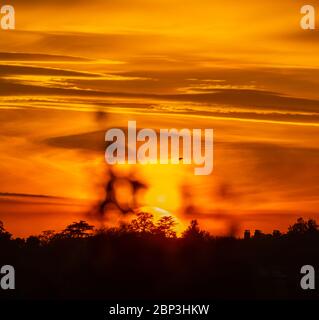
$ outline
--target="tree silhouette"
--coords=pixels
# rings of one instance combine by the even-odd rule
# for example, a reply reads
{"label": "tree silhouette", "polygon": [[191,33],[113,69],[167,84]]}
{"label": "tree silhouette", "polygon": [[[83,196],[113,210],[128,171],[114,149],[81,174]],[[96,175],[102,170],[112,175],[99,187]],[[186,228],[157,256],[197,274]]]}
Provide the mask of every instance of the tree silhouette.
{"label": "tree silhouette", "polygon": [[162,235],[165,237],[170,238],[176,238],[176,233],[174,230],[175,225],[176,227],[176,223],[173,217],[171,216],[165,216],[161,218],[160,218],[156,225],[156,228],[155,233]]}
{"label": "tree silhouette", "polygon": [[2,221],[0,221],[0,240],[10,240],[12,236],[11,234],[4,229],[4,226]]}
{"label": "tree silhouette", "polygon": [[1,220],[0,222],[0,234],[4,233],[5,232],[6,232],[4,228],[3,222]]}
{"label": "tree silhouette", "polygon": [[26,243],[27,247],[32,248],[34,248],[39,247],[40,243],[41,243],[39,237],[35,236],[30,236],[26,239]]}
{"label": "tree silhouette", "polygon": [[307,234],[314,233],[318,232],[318,226],[315,220],[311,219],[310,219],[307,221],[306,221],[302,218],[298,218],[296,223],[291,226],[289,226],[288,231],[288,235],[303,235]]}
{"label": "tree silhouette", "polygon": [[192,220],[190,223],[190,224],[186,230],[182,233],[182,236],[183,238],[192,240],[208,238],[209,237],[209,233],[200,229],[199,226],[198,221],[196,220]]}
{"label": "tree silhouette", "polygon": [[39,240],[40,238],[41,245],[46,245],[54,238],[56,234],[54,230],[45,230],[45,232],[44,230],[40,236],[39,234]]}
{"label": "tree silhouette", "polygon": [[89,236],[94,228],[95,227],[88,224],[88,223],[82,220],[78,221],[80,222],[74,222],[68,226],[62,231],[62,235],[65,237],[70,238],[83,238]]}
{"label": "tree silhouette", "polygon": [[155,228],[155,226],[153,222],[153,215],[149,213],[145,212],[139,212],[137,215],[136,219],[132,220],[131,224],[130,225],[130,229],[135,232],[144,233],[150,233],[154,232]]}
{"label": "tree silhouette", "polygon": [[[283,299],[306,298],[301,290],[296,290],[296,270],[306,262],[314,265],[319,265],[318,249],[319,237],[318,227],[315,221],[299,219],[288,230],[299,236],[290,237],[277,231],[272,234],[261,234],[262,238],[251,237],[249,241],[226,237],[212,237],[205,231],[201,229],[197,221],[193,220],[184,232],[182,238],[177,238],[174,230],[175,222],[171,216],[162,217],[156,224],[151,213],[140,212],[131,223],[97,230],[84,221],[75,222],[66,227],[62,232],[45,231],[39,236],[32,236],[27,239],[15,238],[7,238],[9,234],[0,222],[0,265],[11,263],[19,272],[20,291],[11,293],[10,297],[34,299],[44,298],[97,299],[105,300],[117,297],[122,299],[151,298],[194,299],[200,297],[204,299],[228,298],[267,299]],[[7,297],[7,292],[0,290],[0,296]],[[1,241],[3,235],[9,241]]]}

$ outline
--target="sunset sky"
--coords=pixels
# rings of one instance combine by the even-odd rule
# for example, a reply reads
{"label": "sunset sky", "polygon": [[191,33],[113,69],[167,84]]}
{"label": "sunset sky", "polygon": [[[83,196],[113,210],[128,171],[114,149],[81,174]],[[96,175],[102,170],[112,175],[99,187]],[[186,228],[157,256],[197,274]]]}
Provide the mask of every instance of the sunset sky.
{"label": "sunset sky", "polygon": [[[49,229],[58,230],[76,219],[85,218],[102,193],[106,166],[104,159],[104,135],[107,128],[127,126],[127,120],[135,120],[140,128],[214,128],[214,172],[209,176],[194,176],[191,166],[137,166],[133,171],[149,186],[140,202],[156,214],[172,214],[184,228],[191,219],[198,219],[202,228],[217,234],[224,234],[234,230],[241,236],[244,229],[284,230],[300,216],[319,218],[319,30],[300,30],[300,9],[305,1],[199,0],[113,0],[70,1],[54,0],[40,1],[10,0],[16,11],[16,30],[0,31],[0,177],[0,218],[10,232],[23,236]],[[192,206],[191,212],[185,213],[185,204]],[[104,223],[114,223],[118,220],[113,217]],[[103,111],[106,117],[99,117]]]}

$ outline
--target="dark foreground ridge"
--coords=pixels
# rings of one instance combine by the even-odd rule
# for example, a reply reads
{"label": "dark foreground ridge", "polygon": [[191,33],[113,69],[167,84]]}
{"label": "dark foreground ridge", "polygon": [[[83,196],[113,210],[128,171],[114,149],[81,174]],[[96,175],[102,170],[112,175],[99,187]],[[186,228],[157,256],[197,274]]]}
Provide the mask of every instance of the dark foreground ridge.
{"label": "dark foreground ridge", "polygon": [[73,223],[60,233],[49,231],[44,232],[39,236],[32,236],[26,239],[13,238],[0,223],[0,265],[13,265],[16,271],[16,290],[0,290],[0,297],[7,299],[140,299],[266,299],[316,298],[315,291],[300,289],[301,266],[308,264],[319,267],[319,233],[317,223],[313,220],[304,221],[301,217],[284,235],[276,231],[270,236],[257,231],[251,238],[247,232],[244,240],[231,237],[214,237],[199,228],[195,219],[181,237],[177,237],[174,228],[175,223],[172,217],[163,217],[156,225],[149,213],[140,213],[130,224],[124,224],[117,228],[109,228],[97,230],[84,221]]}

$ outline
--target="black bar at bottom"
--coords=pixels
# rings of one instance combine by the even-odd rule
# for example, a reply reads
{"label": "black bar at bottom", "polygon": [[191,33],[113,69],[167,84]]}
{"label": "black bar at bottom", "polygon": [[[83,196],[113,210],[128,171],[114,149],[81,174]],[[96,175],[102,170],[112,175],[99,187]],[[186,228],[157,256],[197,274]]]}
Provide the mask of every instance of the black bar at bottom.
{"label": "black bar at bottom", "polygon": [[40,319],[44,320],[49,319],[87,319],[91,320],[124,319],[186,319],[225,319],[226,315],[235,317],[242,316],[257,319],[261,317],[277,318],[279,316],[286,317],[291,315],[298,316],[304,319],[308,315],[315,315],[319,305],[318,301],[164,301],[124,301],[27,301],[14,301],[0,301],[0,319]]}

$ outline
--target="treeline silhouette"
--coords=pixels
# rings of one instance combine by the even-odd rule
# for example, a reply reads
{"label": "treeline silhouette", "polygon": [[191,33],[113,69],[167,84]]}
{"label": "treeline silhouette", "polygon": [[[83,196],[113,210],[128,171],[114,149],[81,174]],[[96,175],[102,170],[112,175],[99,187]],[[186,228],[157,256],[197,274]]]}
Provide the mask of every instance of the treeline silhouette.
{"label": "treeline silhouette", "polygon": [[8,299],[163,299],[246,299],[264,299],[313,298],[313,294],[300,288],[300,268],[307,263],[319,267],[319,230],[316,221],[299,219],[283,234],[276,230],[271,234],[265,234],[257,230],[252,237],[247,230],[243,239],[231,237],[215,237],[201,229],[197,221],[193,220],[181,236],[177,237],[175,229],[176,223],[171,216],[163,217],[155,223],[152,214],[141,212],[130,223],[122,224],[118,227],[96,229],[84,221],[74,222],[60,232],[44,231],[40,236],[31,236],[25,239],[12,237],[0,221],[0,266],[7,264],[14,265],[16,272],[16,290],[0,291],[0,297]]}

